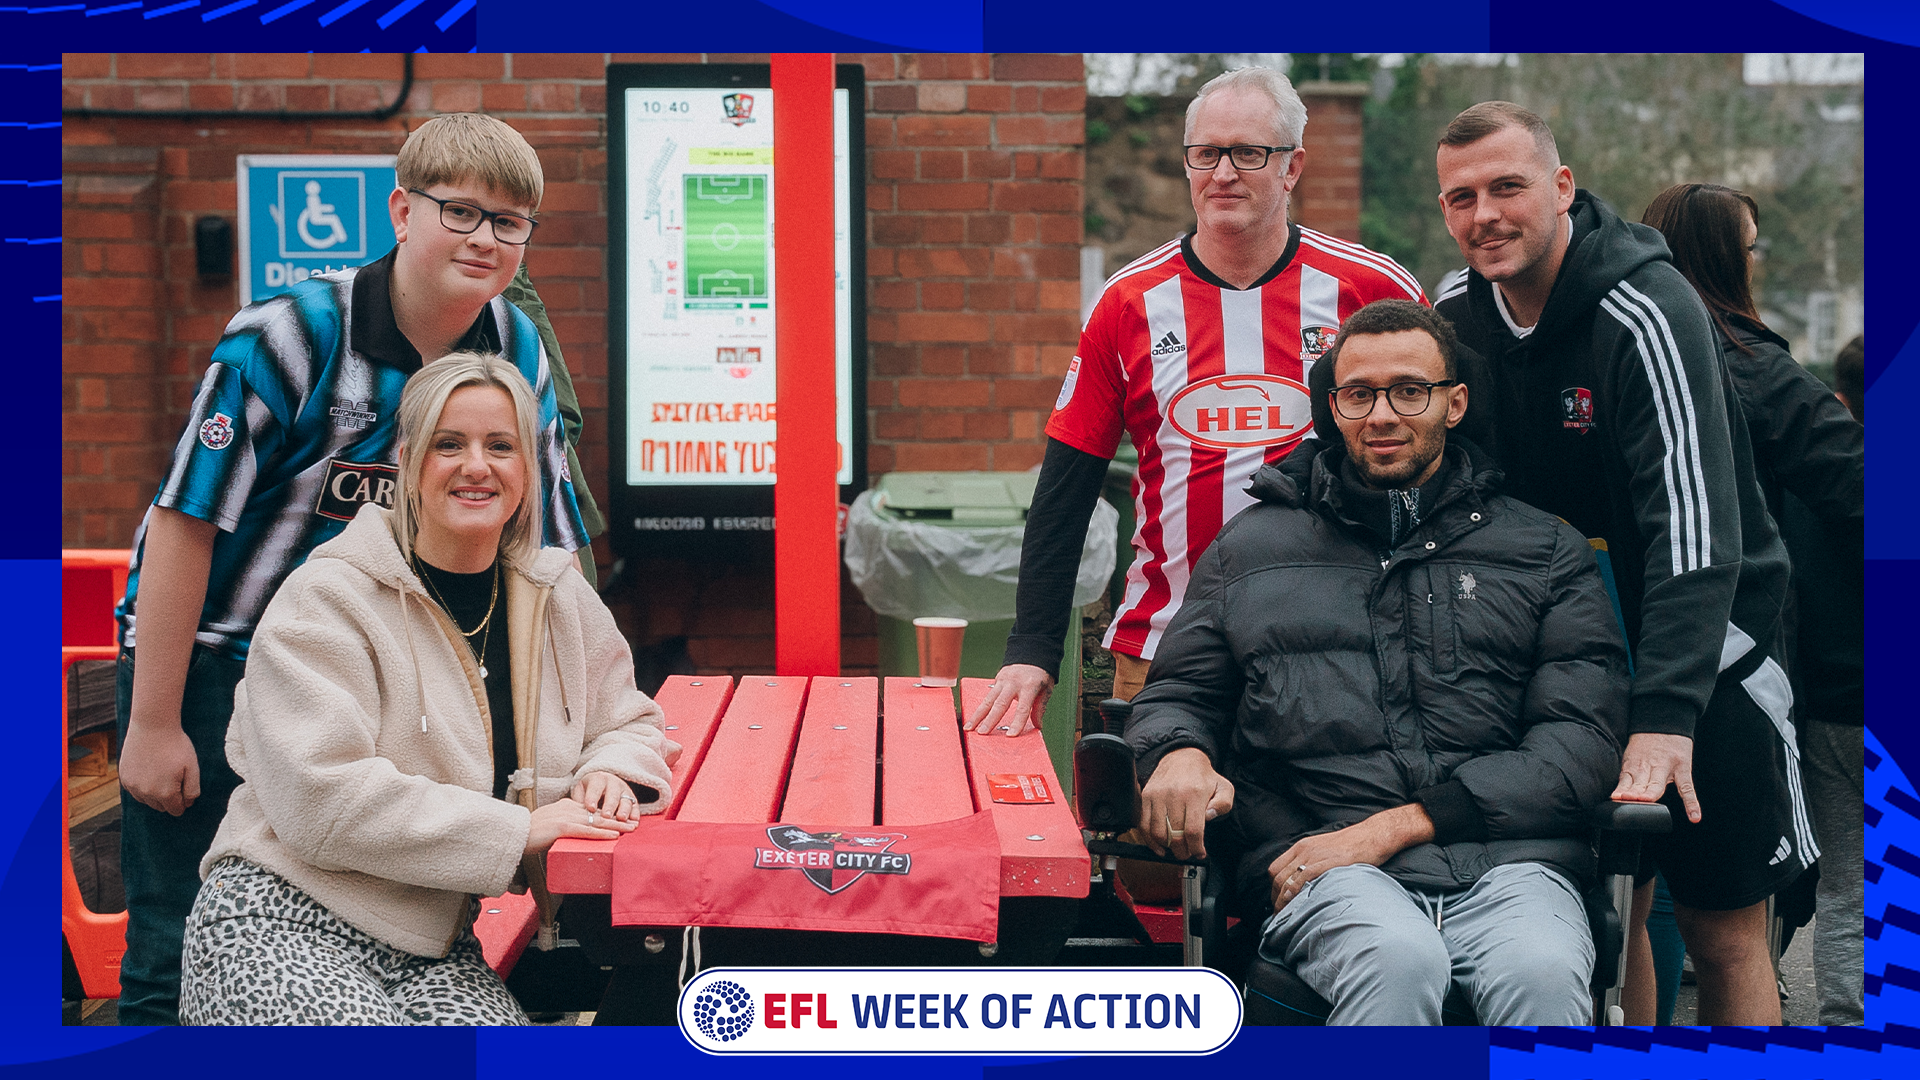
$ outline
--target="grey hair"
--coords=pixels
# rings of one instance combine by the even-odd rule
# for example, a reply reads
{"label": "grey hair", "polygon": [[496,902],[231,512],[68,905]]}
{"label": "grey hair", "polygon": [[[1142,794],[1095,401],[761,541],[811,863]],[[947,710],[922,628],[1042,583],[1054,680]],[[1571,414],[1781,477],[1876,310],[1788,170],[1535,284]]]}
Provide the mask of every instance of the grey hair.
{"label": "grey hair", "polygon": [[538,552],[543,532],[542,498],[536,436],[538,408],[531,386],[517,367],[493,353],[455,352],[428,363],[410,377],[403,390],[398,412],[400,455],[400,491],[395,510],[396,537],[403,557],[411,560],[419,523],[420,479],[427,445],[453,392],[469,386],[489,386],[505,391],[514,406],[517,438],[526,467],[527,481],[520,504],[502,531],[498,552],[513,561],[528,562]]}
{"label": "grey hair", "polygon": [[1203,85],[1187,110],[1183,138],[1190,138],[1202,102],[1212,94],[1225,90],[1251,90],[1264,94],[1272,101],[1274,108],[1273,122],[1280,144],[1301,146],[1307,117],[1305,105],[1287,76],[1271,68],[1247,67],[1223,73]]}

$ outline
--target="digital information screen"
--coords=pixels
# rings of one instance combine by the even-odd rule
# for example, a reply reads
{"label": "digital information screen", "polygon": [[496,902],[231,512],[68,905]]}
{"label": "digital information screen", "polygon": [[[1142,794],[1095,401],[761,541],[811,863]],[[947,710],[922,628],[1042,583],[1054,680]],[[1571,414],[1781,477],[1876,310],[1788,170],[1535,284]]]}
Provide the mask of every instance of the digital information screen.
{"label": "digital information screen", "polygon": [[[615,394],[614,489],[621,527],[638,534],[770,531],[771,488],[776,476],[776,320],[780,302],[774,255],[778,229],[773,198],[779,175],[772,142],[779,111],[768,68],[745,65],[617,65],[609,68],[609,96],[618,162],[612,176],[614,301],[610,312]],[[835,296],[834,311],[802,314],[836,320],[838,482],[845,488],[864,488],[864,357],[858,379],[854,357],[864,352],[856,306],[863,312],[863,202],[854,190],[858,86],[835,89]]]}

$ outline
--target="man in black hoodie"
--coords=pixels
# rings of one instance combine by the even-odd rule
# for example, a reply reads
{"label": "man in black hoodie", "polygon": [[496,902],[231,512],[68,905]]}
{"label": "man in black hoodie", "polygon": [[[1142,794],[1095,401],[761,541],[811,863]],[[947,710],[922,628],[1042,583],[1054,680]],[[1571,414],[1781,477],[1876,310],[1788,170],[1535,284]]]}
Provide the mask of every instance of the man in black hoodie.
{"label": "man in black hoodie", "polygon": [[1460,113],[1442,134],[1437,153],[1441,207],[1470,268],[1441,284],[1439,307],[1481,361],[1462,374],[1476,401],[1474,436],[1507,468],[1507,492],[1564,518],[1587,536],[1606,540],[1635,664],[1627,744],[1614,799],[1670,802],[1676,831],[1653,844],[1699,977],[1701,1023],[1778,1025],[1781,1015],[1765,938],[1764,899],[1798,875],[1818,855],[1802,796],[1780,635],[1789,564],[1755,477],[1747,434],[1707,314],[1653,229],[1624,221],[1596,196],[1577,189],[1543,120],[1512,102],[1487,102]]}
{"label": "man in black hoodie", "polygon": [[1143,828],[1155,848],[1235,862],[1243,913],[1277,912],[1263,927],[1261,954],[1293,971],[1332,1004],[1329,1024],[1437,1024],[1448,988],[1458,980],[1484,1024],[1585,1024],[1593,949],[1578,888],[1595,872],[1584,821],[1616,779],[1629,688],[1624,647],[1588,543],[1566,523],[1498,493],[1499,475],[1476,448],[1447,434],[1467,412],[1468,392],[1455,382],[1453,332],[1444,319],[1416,302],[1383,300],[1353,314],[1324,362],[1340,384],[1328,394],[1341,442],[1258,471],[1249,492],[1260,501],[1234,518],[1196,565],[1183,605],[1167,629],[1126,732],[1143,778]]}

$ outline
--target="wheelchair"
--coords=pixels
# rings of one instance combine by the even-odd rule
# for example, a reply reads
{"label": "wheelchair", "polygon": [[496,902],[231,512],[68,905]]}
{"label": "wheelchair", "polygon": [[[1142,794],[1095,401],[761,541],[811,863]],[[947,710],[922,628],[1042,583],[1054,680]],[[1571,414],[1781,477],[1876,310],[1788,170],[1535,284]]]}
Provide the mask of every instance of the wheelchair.
{"label": "wheelchair", "polygon": [[[1183,964],[1215,967],[1244,988],[1244,1024],[1256,1026],[1323,1026],[1333,1007],[1287,968],[1258,956],[1259,926],[1251,919],[1230,920],[1231,870],[1202,860],[1182,860],[1116,839],[1140,820],[1141,796],[1132,753],[1120,734],[1133,708],[1126,700],[1110,699],[1100,704],[1101,730],[1086,732],[1076,744],[1074,758],[1075,800],[1088,850],[1101,864],[1096,869],[1104,899],[1115,901],[1114,867],[1119,857],[1181,865],[1182,871]],[[1609,803],[1598,806],[1591,817],[1600,881],[1583,896],[1596,955],[1591,984],[1595,1025],[1619,1025],[1625,1021],[1620,1000],[1627,944],[1625,914],[1629,911],[1642,836],[1671,831],[1670,811],[1661,804]],[[1444,1024],[1478,1025],[1479,1021],[1457,983],[1442,1006]]]}

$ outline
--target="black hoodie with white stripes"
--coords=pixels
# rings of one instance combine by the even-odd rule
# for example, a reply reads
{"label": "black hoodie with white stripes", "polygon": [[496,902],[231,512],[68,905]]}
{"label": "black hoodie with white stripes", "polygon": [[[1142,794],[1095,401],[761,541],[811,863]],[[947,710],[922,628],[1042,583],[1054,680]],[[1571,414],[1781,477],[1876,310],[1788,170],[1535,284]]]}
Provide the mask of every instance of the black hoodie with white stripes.
{"label": "black hoodie with white stripes", "polygon": [[1461,431],[1490,449],[1507,472],[1506,492],[1564,518],[1588,536],[1606,539],[1636,666],[1629,731],[1691,735],[1723,671],[1741,678],[1767,654],[1776,656],[1789,564],[1758,485],[1748,435],[1707,311],[1671,260],[1659,232],[1625,220],[1584,189],[1575,195],[1570,246],[1544,311],[1531,334],[1517,339],[1497,308],[1490,284],[1476,272],[1463,271],[1442,282],[1436,307],[1455,324],[1462,342],[1479,356],[1464,356],[1460,374],[1470,387],[1469,416]]}

